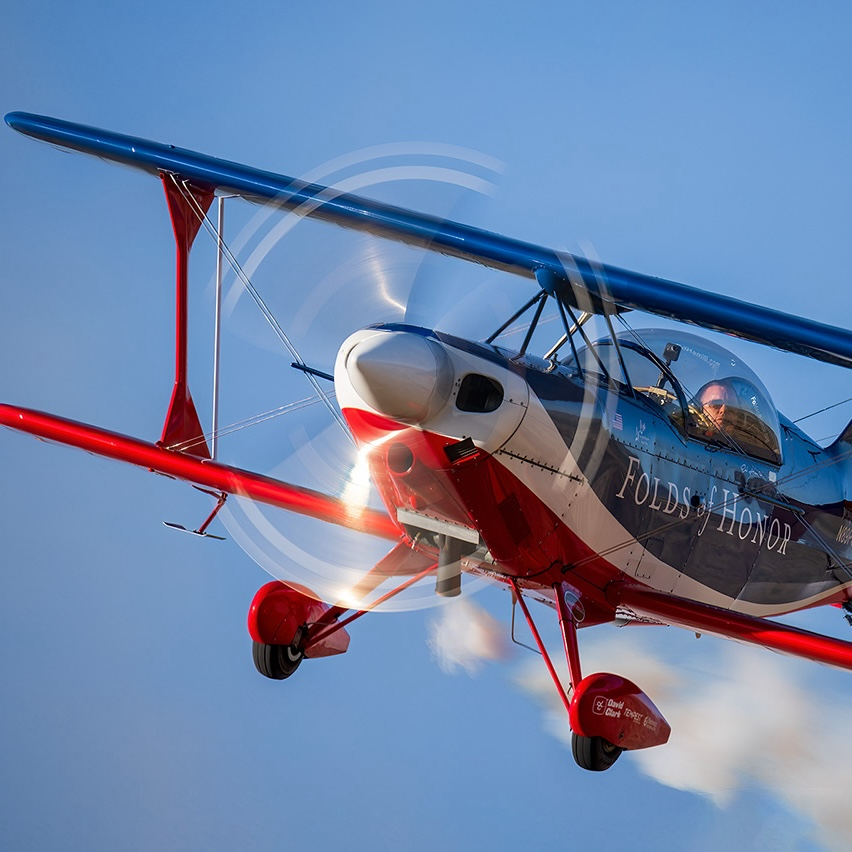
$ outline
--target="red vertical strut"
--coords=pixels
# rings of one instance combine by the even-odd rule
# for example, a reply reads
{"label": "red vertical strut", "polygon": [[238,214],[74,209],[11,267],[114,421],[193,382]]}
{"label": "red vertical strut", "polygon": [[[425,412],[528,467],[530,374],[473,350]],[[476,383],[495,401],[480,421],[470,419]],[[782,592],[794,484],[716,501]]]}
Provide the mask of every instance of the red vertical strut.
{"label": "red vertical strut", "polygon": [[210,453],[188,386],[187,375],[188,327],[188,265],[190,249],[201,225],[201,217],[208,211],[214,196],[213,190],[202,190],[187,184],[179,184],[177,178],[170,174],[160,174],[164,189],[174,232],[176,247],[176,362],[174,387],[160,442],[161,446],[209,459]]}

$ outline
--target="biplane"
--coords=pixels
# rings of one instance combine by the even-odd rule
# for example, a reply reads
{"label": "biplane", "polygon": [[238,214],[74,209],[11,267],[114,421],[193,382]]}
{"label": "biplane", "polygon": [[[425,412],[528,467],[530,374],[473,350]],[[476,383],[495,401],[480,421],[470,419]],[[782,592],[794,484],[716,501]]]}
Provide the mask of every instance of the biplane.
{"label": "biplane", "polygon": [[[304,661],[347,651],[349,624],[419,582],[434,583],[438,596],[459,595],[464,574],[478,575],[506,587],[520,607],[569,717],[575,761],[586,770],[607,770],[623,752],[663,745],[671,733],[665,717],[638,685],[612,672],[582,673],[578,628],[609,623],[667,624],[730,638],[852,670],[852,644],[775,621],[771,617],[822,605],[838,606],[852,619],[852,423],[827,447],[813,440],[775,408],[769,392],[754,371],[724,346],[687,330],[638,330],[625,320],[629,312],[654,315],[852,369],[852,332],[341,191],[163,144],[27,113],[10,113],[6,124],[27,136],[149,172],[164,188],[176,242],[176,371],[161,438],[154,443],[12,404],[0,405],[0,423],[10,428],[165,474],[210,492],[217,504],[196,533],[204,534],[231,494],[387,541],[387,552],[343,599],[325,599],[303,583],[275,580],[260,588],[250,605],[248,623],[257,671],[270,679],[288,679]],[[404,322],[383,323],[356,330],[339,343],[333,374],[296,359],[294,363],[353,437],[384,508],[373,507],[223,463],[211,453],[187,384],[188,263],[190,249],[216,196],[230,196],[474,263],[526,280],[535,292],[492,333],[475,340]],[[561,630],[570,683],[563,686],[530,612],[530,599],[554,612]],[[536,351],[547,311],[559,329],[546,349]],[[519,345],[506,347],[503,333],[521,323]],[[607,330],[603,337],[590,336],[592,318]]]}

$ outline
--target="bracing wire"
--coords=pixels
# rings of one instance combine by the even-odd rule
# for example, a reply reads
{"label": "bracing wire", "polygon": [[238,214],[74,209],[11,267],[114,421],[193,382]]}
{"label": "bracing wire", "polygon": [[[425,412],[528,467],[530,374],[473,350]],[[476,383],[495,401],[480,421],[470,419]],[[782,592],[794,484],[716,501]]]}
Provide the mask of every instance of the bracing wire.
{"label": "bracing wire", "polygon": [[[292,358],[301,366],[306,366],[298,351],[241,266],[239,262],[195,198],[172,173],[171,179],[184,198],[193,208],[199,220],[219,247],[233,271],[253,300],[263,316]],[[349,439],[354,441],[339,410],[335,407],[326,391],[322,388],[317,378],[309,372],[303,371],[308,380],[327,409]]]}
{"label": "bracing wire", "polygon": [[794,423],[798,423],[817,415],[840,406],[849,402],[852,401],[852,397],[847,398],[847,399],[837,402],[792,421]]}
{"label": "bracing wire", "polygon": [[190,439],[170,447],[171,450],[184,451],[203,444],[214,437],[220,438],[273,419],[287,413],[303,409],[321,402],[320,397],[312,396],[252,416],[222,427],[217,430],[205,433],[198,437]]}

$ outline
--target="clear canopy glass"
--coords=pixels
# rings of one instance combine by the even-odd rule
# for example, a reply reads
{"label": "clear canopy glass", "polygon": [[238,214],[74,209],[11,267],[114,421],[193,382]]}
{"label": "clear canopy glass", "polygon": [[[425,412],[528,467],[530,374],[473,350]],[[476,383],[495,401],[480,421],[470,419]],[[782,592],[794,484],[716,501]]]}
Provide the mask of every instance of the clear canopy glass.
{"label": "clear canopy glass", "polygon": [[[716,343],[687,332],[650,329],[620,332],[617,336],[625,369],[632,387],[646,398],[661,406],[677,426],[691,437],[712,443],[719,443],[754,457],[780,464],[780,426],[777,411],[766,388],[756,374],[733,353]],[[586,371],[602,364],[614,379],[620,380],[624,375],[611,339],[605,339],[593,344],[601,362],[581,352],[580,357]]]}

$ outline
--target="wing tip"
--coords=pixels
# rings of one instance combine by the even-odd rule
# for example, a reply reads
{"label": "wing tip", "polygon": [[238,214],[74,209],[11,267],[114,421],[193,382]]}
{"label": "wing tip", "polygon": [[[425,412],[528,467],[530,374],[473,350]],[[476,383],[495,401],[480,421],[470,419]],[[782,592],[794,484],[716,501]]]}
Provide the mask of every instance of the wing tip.
{"label": "wing tip", "polygon": [[5,123],[12,129],[20,131],[29,117],[29,114],[18,111],[8,112],[4,117]]}

